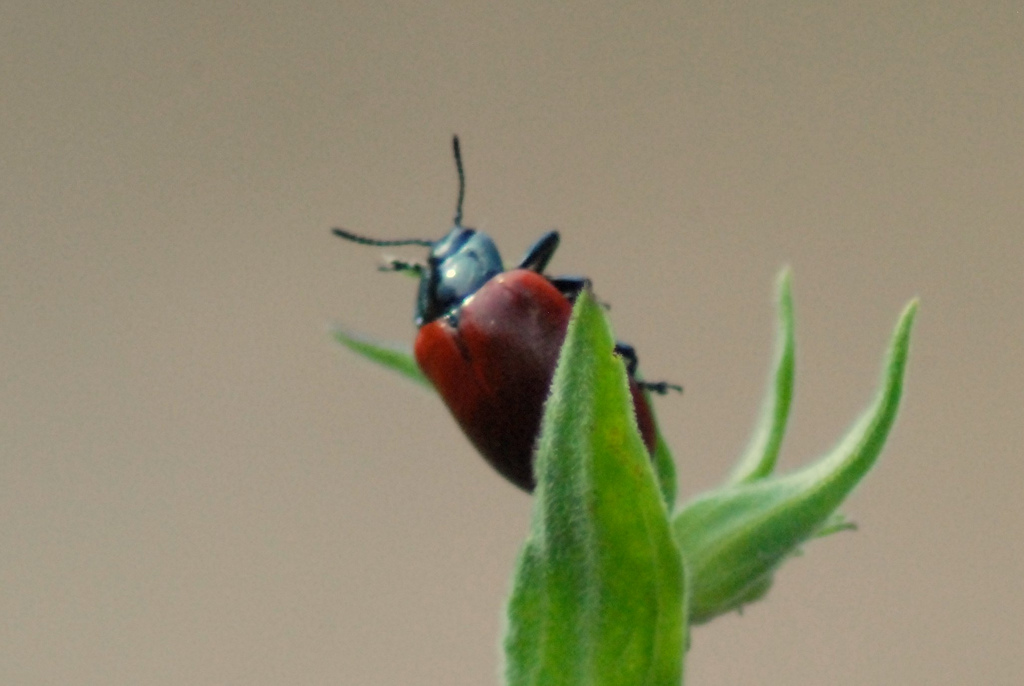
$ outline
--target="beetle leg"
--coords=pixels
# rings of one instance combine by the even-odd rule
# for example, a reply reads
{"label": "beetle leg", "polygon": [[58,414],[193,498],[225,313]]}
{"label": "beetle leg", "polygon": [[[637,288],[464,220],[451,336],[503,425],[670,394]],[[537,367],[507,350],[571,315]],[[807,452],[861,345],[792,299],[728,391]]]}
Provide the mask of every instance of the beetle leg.
{"label": "beetle leg", "polygon": [[635,377],[638,366],[638,358],[634,347],[626,343],[620,342],[616,342],[614,349],[614,353],[622,357],[626,365],[627,372],[630,377]]}
{"label": "beetle leg", "polygon": [[[635,348],[627,343],[617,342],[614,349],[615,353],[622,357],[626,365],[628,376],[635,378],[638,367],[638,359]],[[682,386],[664,381],[658,382],[650,382],[637,380],[638,385],[643,389],[661,395],[666,395],[670,389],[681,393],[683,390]]]}
{"label": "beetle leg", "polygon": [[557,290],[571,302],[575,302],[578,295],[584,290],[589,287],[590,283],[588,279],[584,277],[572,276],[559,276],[557,277],[548,277],[548,279]]}
{"label": "beetle leg", "polygon": [[638,385],[643,389],[660,395],[665,395],[671,390],[682,393],[684,388],[680,385],[662,381],[663,382],[655,382],[637,381]]}
{"label": "beetle leg", "polygon": [[[555,277],[547,277],[550,283],[572,303],[574,303],[580,292],[591,287],[591,281],[585,277],[563,275]],[[611,305],[601,300],[597,300],[595,295],[595,300],[600,307],[605,310],[611,310]],[[594,296],[593,291],[590,295]]]}
{"label": "beetle leg", "polygon": [[387,258],[378,268],[379,271],[386,271],[409,272],[417,277],[421,277],[426,269],[426,265],[422,262],[408,261],[395,258]]}
{"label": "beetle leg", "polygon": [[549,231],[541,236],[527,251],[525,255],[519,264],[517,268],[528,269],[540,273],[544,270],[557,248],[560,240],[559,235],[557,231]]}

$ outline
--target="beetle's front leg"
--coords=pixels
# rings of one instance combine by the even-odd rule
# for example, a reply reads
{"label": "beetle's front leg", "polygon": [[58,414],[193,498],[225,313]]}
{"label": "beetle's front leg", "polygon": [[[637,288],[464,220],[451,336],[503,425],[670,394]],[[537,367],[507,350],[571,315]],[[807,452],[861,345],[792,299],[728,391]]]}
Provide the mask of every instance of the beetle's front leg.
{"label": "beetle's front leg", "polygon": [[422,276],[426,269],[426,264],[418,261],[408,261],[396,258],[385,258],[384,262],[378,267],[378,271],[391,272],[389,271],[406,272],[418,278]]}

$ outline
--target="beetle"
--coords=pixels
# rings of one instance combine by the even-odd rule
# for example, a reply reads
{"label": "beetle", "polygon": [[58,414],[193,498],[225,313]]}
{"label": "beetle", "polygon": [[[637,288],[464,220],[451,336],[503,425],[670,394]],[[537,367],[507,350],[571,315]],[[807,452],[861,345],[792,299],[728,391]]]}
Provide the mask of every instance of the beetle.
{"label": "beetle", "polygon": [[[557,231],[543,233],[514,268],[506,270],[494,241],[486,234],[462,225],[465,177],[457,135],[452,142],[460,189],[452,229],[440,240],[418,239],[378,240],[335,227],[332,232],[343,239],[365,245],[385,247],[415,245],[430,248],[425,263],[390,258],[381,270],[410,272],[419,277],[415,319],[418,330],[414,346],[415,359],[473,445],[496,470],[515,485],[529,492],[534,489],[533,456],[546,400],[576,297],[590,286],[588,279],[572,276],[552,277],[543,273],[561,241]],[[657,438],[655,422],[645,391],[664,393],[682,388],[673,384],[643,382],[637,378],[637,354],[629,344],[617,343],[614,350],[625,361],[637,424],[648,452],[653,454]]]}

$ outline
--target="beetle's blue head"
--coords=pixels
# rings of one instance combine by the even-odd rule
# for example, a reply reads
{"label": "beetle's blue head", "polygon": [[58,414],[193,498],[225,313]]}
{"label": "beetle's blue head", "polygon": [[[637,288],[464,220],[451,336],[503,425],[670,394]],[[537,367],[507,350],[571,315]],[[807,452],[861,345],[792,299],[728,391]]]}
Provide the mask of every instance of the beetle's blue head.
{"label": "beetle's blue head", "polygon": [[333,229],[333,233],[347,240],[366,245],[386,246],[419,245],[431,248],[426,263],[391,260],[382,269],[411,272],[421,277],[417,298],[415,322],[419,327],[444,315],[454,315],[463,301],[477,291],[489,280],[504,270],[500,255],[492,239],[485,234],[461,225],[462,208],[465,191],[465,182],[458,137],[453,138],[453,149],[459,181],[459,194],[453,227],[446,236],[437,241],[421,239],[383,240],[373,239],[338,228]]}

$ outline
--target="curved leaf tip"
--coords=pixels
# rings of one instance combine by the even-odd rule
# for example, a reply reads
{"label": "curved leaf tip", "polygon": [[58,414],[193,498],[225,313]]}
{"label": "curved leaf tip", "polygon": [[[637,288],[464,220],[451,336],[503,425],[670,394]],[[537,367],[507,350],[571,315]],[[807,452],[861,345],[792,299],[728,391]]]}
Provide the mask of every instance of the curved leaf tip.
{"label": "curved leaf tip", "polygon": [[784,436],[793,396],[795,369],[795,330],[790,269],[786,268],[781,271],[777,280],[777,296],[778,318],[774,367],[765,395],[753,437],[728,482],[734,484],[756,481],[771,474],[776,464]]}
{"label": "curved leaf tip", "polygon": [[428,388],[433,388],[430,382],[421,372],[411,352],[406,348],[398,345],[382,343],[364,335],[353,332],[339,326],[332,329],[332,335],[342,345],[376,363],[393,370],[405,377]]}
{"label": "curved leaf tip", "polygon": [[811,538],[849,527],[836,510],[875,464],[896,417],[902,393],[911,329],[917,309],[916,299],[906,306],[894,331],[888,351],[881,387],[870,406],[831,452],[814,463],[791,474],[729,484],[686,505],[674,519],[674,532],[686,562],[691,593],[690,620],[697,624],[760,598],[768,589],[775,569]]}

